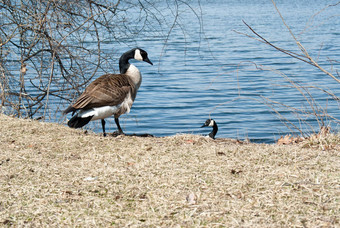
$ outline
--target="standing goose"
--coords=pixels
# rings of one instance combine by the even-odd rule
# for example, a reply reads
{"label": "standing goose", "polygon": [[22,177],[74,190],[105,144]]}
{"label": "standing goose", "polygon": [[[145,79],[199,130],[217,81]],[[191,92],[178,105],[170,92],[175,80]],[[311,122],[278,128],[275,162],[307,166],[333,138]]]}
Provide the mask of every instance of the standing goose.
{"label": "standing goose", "polygon": [[139,61],[144,61],[152,65],[154,64],[149,60],[147,52],[139,48],[135,48],[126,52],[120,57],[119,64],[120,74],[107,74],[103,75],[92,82],[79,97],[74,104],[69,106],[63,113],[65,114],[72,112],[73,117],[68,122],[68,126],[72,128],[80,128],[82,127],[91,121],[101,119],[104,137],[106,136],[105,129],[105,121],[104,119],[114,115],[116,125],[118,129],[117,134],[124,134],[119,123],[119,116],[125,113],[129,113],[132,105],[134,101],[142,80],[141,74],[137,67],[129,63],[129,59],[135,59]]}
{"label": "standing goose", "polygon": [[208,127],[213,127],[213,129],[209,134],[208,136],[213,139],[215,139],[215,135],[217,134],[218,128],[217,124],[216,123],[213,119],[207,119],[203,125],[200,127],[205,127],[210,126]]}

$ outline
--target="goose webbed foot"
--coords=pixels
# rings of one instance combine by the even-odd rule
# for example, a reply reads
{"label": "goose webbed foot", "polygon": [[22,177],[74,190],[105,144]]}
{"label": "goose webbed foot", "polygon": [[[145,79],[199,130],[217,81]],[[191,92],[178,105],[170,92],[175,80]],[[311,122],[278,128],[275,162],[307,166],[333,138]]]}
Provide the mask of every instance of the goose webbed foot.
{"label": "goose webbed foot", "polygon": [[114,131],[112,134],[113,137],[116,137],[122,135],[126,135],[123,131],[117,130],[118,131]]}

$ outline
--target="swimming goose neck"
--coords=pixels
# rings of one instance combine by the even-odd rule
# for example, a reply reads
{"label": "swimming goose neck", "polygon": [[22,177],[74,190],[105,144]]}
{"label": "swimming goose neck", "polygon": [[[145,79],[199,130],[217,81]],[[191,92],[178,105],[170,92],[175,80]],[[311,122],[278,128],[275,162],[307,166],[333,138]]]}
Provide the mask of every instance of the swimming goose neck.
{"label": "swimming goose neck", "polygon": [[213,137],[212,137],[214,140],[216,133],[217,135],[218,128],[217,124],[216,123],[213,125],[213,129],[211,133]]}

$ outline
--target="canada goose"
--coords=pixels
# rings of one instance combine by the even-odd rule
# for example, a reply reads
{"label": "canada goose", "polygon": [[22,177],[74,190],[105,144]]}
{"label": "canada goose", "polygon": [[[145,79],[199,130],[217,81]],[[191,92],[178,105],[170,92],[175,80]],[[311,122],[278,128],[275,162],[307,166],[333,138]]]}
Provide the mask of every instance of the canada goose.
{"label": "canada goose", "polygon": [[200,127],[205,127],[210,126],[208,127],[213,127],[213,129],[209,134],[208,136],[213,139],[215,139],[215,135],[217,134],[218,128],[217,124],[216,123],[213,119],[207,119],[203,125]]}
{"label": "canada goose", "polygon": [[104,136],[106,136],[105,129],[105,121],[104,119],[114,115],[116,125],[118,129],[117,134],[124,134],[119,123],[119,116],[125,113],[129,113],[136,96],[138,90],[141,84],[142,78],[141,74],[137,67],[129,63],[129,59],[135,59],[139,61],[143,61],[153,65],[153,63],[149,60],[147,52],[139,48],[135,48],[126,52],[120,57],[119,64],[120,74],[107,74],[103,75],[92,82],[79,97],[74,104],[69,106],[63,113],[65,114],[72,112],[73,117],[68,122],[68,126],[72,128],[80,128],[87,124],[90,121],[101,119],[101,122]]}

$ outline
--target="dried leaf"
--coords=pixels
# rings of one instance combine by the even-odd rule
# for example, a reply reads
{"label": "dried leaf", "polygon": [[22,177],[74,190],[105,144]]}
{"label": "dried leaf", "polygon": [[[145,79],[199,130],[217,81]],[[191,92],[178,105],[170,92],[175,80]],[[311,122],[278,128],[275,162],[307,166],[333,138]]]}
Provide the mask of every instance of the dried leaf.
{"label": "dried leaf", "polygon": [[287,145],[291,144],[293,140],[290,135],[286,135],[283,137],[282,135],[280,138],[277,142],[278,145]]}

